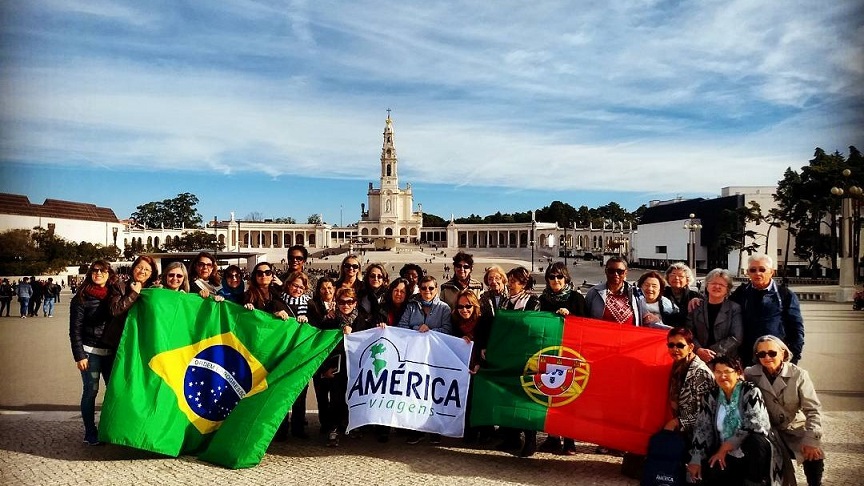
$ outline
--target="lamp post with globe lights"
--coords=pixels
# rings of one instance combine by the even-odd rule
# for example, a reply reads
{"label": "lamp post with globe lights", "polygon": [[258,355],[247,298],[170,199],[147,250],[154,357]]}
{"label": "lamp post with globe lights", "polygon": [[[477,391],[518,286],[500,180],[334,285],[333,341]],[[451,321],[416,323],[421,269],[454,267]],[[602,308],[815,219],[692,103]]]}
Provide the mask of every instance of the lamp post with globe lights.
{"label": "lamp post with globe lights", "polygon": [[[839,253],[839,288],[837,296],[837,300],[841,302],[850,302],[854,299],[855,287],[855,273],[853,233],[853,199],[861,199],[864,192],[861,187],[853,184],[844,188],[839,186],[832,187],[830,191],[832,195],[841,198],[840,244]],[[851,175],[850,169],[844,169],[842,173],[843,177],[848,180]]]}
{"label": "lamp post with globe lights", "polygon": [[690,213],[688,219],[682,227],[689,232],[688,247],[687,254],[688,252],[688,264],[695,274],[696,268],[696,231],[702,228],[701,220],[697,219],[693,213]]}

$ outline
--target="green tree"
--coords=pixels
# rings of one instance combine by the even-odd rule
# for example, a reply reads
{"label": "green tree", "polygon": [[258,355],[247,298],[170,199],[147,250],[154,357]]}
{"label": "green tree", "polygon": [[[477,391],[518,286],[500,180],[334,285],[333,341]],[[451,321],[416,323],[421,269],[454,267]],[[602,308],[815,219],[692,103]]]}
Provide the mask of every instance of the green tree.
{"label": "green tree", "polygon": [[436,215],[429,213],[424,212],[422,215],[423,219],[422,223],[423,227],[427,228],[438,227],[447,227],[448,222],[442,218]]}
{"label": "green tree", "polygon": [[182,193],[173,198],[157,202],[150,202],[138,206],[131,216],[138,225],[150,228],[157,228],[161,227],[172,228],[184,227],[189,228],[201,228],[203,219],[196,207],[199,200],[193,193]]}
{"label": "green tree", "polygon": [[313,224],[317,225],[324,224],[320,214],[311,214],[307,219],[307,224]]}
{"label": "green tree", "polygon": [[275,223],[286,224],[296,224],[296,222],[295,218],[291,217],[281,217],[280,218],[276,218],[272,221]]}

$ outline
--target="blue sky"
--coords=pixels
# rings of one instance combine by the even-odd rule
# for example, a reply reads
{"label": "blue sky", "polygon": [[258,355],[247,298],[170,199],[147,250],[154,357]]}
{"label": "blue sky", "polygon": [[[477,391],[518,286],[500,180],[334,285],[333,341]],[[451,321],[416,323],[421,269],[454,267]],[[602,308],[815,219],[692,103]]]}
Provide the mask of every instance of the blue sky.
{"label": "blue sky", "polygon": [[35,204],[52,197],[112,207],[120,218],[128,217],[137,205],[192,191],[206,220],[259,212],[265,217],[291,216],[300,221],[319,212],[329,224],[357,220],[369,181],[377,183],[386,108],[392,108],[402,186],[409,181],[423,210],[443,217],[521,211],[541,207],[556,199],[578,205],[598,206],[614,200],[631,210],[652,199],[717,195],[723,185],[774,185],[787,167],[801,168],[817,146],[846,153],[848,144],[863,148],[864,7],[852,0],[769,3],[753,1],[463,2],[351,2],[307,1],[134,2],[35,0],[3,3],[0,19],[0,191],[27,195]]}

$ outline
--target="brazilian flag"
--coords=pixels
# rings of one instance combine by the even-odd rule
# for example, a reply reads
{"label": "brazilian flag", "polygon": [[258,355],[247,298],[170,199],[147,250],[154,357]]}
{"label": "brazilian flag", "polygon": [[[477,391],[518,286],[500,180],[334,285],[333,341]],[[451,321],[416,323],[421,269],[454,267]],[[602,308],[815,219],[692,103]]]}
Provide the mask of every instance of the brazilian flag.
{"label": "brazilian flag", "polygon": [[260,462],[279,425],[304,386],[342,337],[340,331],[322,331],[292,319],[284,321],[264,312],[248,310],[228,301],[219,303],[199,296],[161,289],[145,289],[129,312],[103,405],[100,422],[100,440],[168,455],[195,454],[202,460],[234,469],[255,466]]}

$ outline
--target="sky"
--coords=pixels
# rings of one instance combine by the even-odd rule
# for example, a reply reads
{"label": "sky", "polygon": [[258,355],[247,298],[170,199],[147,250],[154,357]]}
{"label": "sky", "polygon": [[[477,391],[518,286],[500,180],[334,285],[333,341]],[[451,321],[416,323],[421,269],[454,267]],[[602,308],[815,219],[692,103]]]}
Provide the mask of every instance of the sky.
{"label": "sky", "polygon": [[787,167],[804,167],[816,148],[847,153],[849,144],[864,149],[864,4],[857,0],[764,2],[753,0],[563,2],[559,1],[369,2],[221,0],[217,2],[28,0],[2,3],[0,15],[0,192],[27,195],[34,204],[49,198],[85,202],[112,208],[120,219],[128,217],[139,205],[189,192],[199,196],[198,210],[206,221],[256,213],[266,218],[292,217],[301,222],[319,212],[330,225],[356,222],[370,181],[379,186],[382,137],[387,110],[391,108],[401,187],[411,182],[415,205],[444,218],[538,209],[556,200],[594,207],[614,201],[631,211],[653,199],[716,197],[724,186],[775,185]]}

